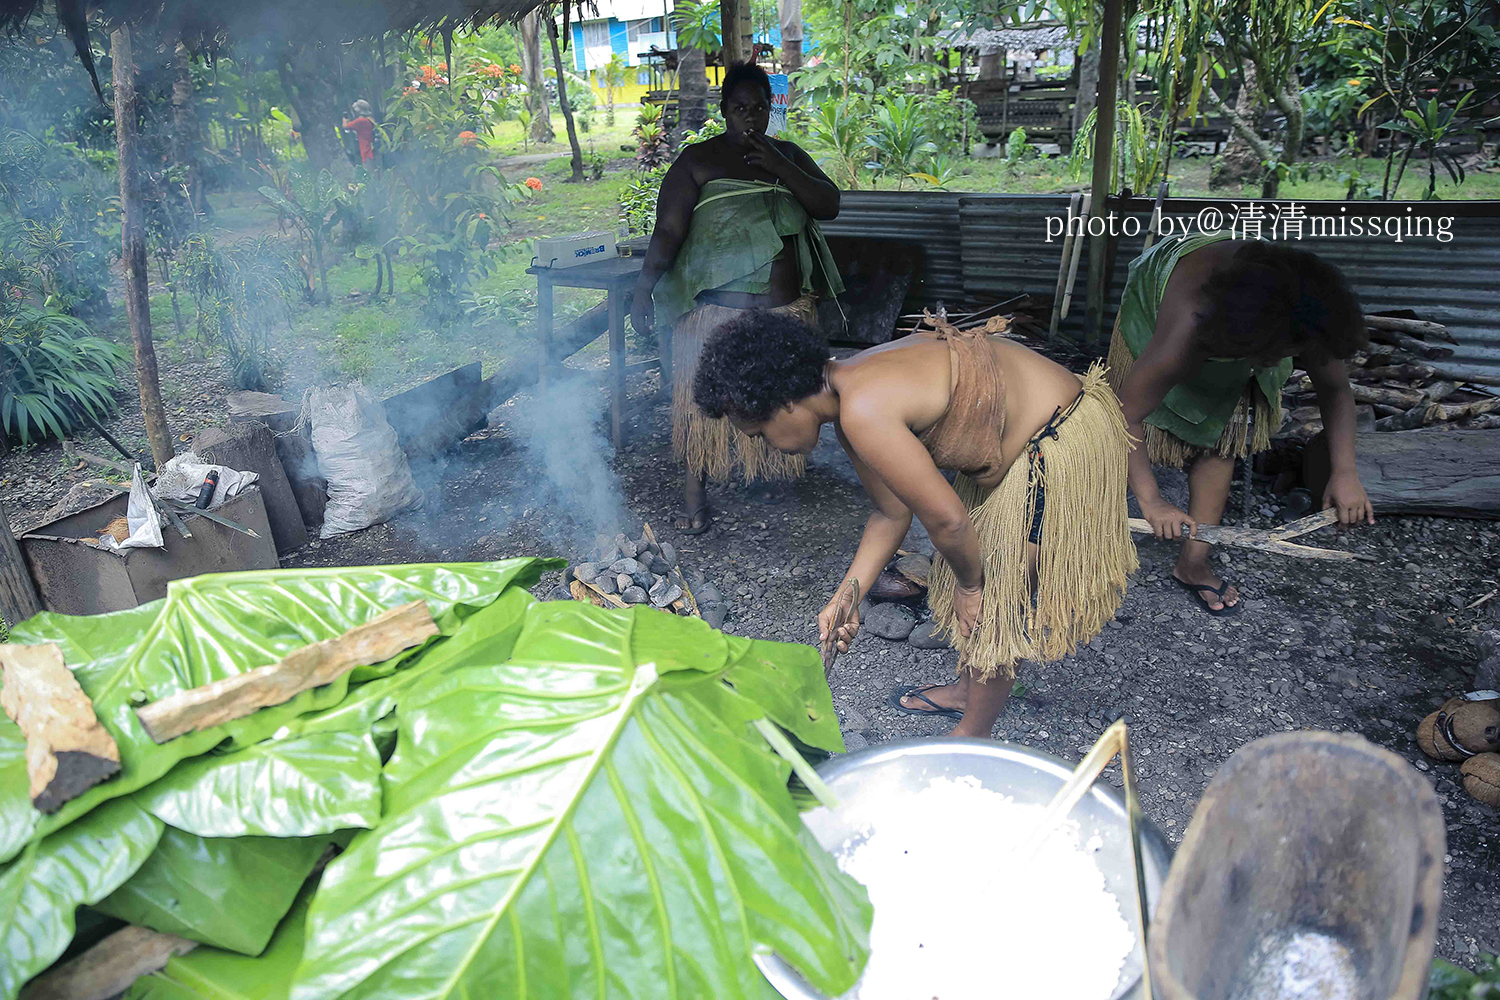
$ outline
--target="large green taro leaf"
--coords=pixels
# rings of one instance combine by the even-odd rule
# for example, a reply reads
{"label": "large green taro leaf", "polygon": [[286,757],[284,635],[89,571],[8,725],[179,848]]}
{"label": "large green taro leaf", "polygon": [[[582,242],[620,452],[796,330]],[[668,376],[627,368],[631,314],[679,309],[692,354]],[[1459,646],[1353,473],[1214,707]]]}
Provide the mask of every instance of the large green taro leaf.
{"label": "large green taro leaf", "polygon": [[332,731],[281,739],[272,739],[228,753],[211,753],[182,762],[164,776],[134,794],[134,800],[174,828],[203,837],[303,837],[334,832],[339,829],[373,827],[381,816],[381,760],[370,733]]}
{"label": "large green taro leaf", "polygon": [[274,662],[301,646],[335,637],[393,607],[423,598],[443,632],[451,635],[474,608],[489,604],[509,586],[532,586],[542,570],[559,565],[545,560],[515,559],[497,562],[261,571],[210,575],[172,582],[165,600],[118,614],[83,617],[43,613],[16,627],[11,638],[20,643],[57,642],[102,722],[119,743],[121,773],[71,801],[49,817],[31,808],[23,769],[13,763],[22,734],[8,718],[0,719],[0,862],[13,856],[24,844],[67,825],[102,802],[129,793],[154,781],[179,761],[203,753],[227,739],[240,746],[253,745],[299,715],[339,705],[348,693],[349,675],[233,722],[155,745],[145,733],[133,711],[132,697],[153,700]]}
{"label": "large green taro leaf", "polygon": [[163,832],[163,824],[129,800],[119,800],[97,810],[67,828],[32,843],[8,865],[0,868],[0,999],[14,998],[26,981],[48,967],[65,950],[74,933],[76,908],[99,901],[130,877],[151,854]]}
{"label": "large green taro leaf", "polygon": [[309,886],[304,888],[262,954],[253,958],[211,947],[200,947],[171,959],[161,971],[138,979],[123,1000],[288,1000],[293,974],[302,955],[305,921],[314,888]]}
{"label": "large green taro leaf", "polygon": [[260,955],[332,837],[282,838],[262,837],[204,838],[167,827],[151,856],[119,888],[93,905],[94,909],[127,922],[248,955]]}
{"label": "large green taro leaf", "polygon": [[[305,953],[292,998],[626,997],[730,1000],[767,995],[753,956],[774,949],[832,996],[854,984],[864,964],[871,911],[864,890],[844,874],[803,828],[786,786],[790,770],[751,726],[766,710],[722,681],[731,661],[730,642],[703,624],[644,609],[617,613],[560,601],[532,606],[510,657],[474,641],[400,700],[398,749],[386,768],[385,818],[328,867],[310,911]],[[776,664],[796,691],[822,677],[819,657],[808,647],[756,642],[743,674],[763,678],[759,657]]]}

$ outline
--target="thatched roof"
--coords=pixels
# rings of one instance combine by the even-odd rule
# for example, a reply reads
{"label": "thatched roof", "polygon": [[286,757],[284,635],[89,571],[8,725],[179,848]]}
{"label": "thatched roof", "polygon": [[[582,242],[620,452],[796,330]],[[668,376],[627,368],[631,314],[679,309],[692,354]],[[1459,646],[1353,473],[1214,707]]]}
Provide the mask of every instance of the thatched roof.
{"label": "thatched roof", "polygon": [[449,34],[489,23],[518,21],[537,7],[561,8],[566,18],[571,7],[592,6],[583,0],[0,0],[0,29],[16,32],[37,18],[57,16],[98,89],[98,80],[89,46],[89,24],[108,26],[120,24],[149,24],[167,37],[179,39],[198,50],[249,39],[347,42],[412,31]]}
{"label": "thatched roof", "polygon": [[1078,41],[1070,37],[1067,26],[1059,24],[1001,28],[980,28],[969,31],[957,31],[948,36],[951,44],[961,47],[979,49],[981,53],[1032,50],[1072,49],[1077,47]]}

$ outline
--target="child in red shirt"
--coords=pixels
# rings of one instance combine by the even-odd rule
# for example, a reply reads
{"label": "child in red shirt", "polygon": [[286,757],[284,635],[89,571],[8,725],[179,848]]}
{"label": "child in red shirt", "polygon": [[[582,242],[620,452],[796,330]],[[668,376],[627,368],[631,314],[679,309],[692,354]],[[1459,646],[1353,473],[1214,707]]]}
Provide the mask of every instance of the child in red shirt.
{"label": "child in red shirt", "polygon": [[374,160],[373,141],[374,121],[370,116],[372,112],[370,105],[365,100],[356,100],[350,109],[357,117],[343,122],[343,129],[355,131],[358,140],[361,158],[363,164],[369,164]]}

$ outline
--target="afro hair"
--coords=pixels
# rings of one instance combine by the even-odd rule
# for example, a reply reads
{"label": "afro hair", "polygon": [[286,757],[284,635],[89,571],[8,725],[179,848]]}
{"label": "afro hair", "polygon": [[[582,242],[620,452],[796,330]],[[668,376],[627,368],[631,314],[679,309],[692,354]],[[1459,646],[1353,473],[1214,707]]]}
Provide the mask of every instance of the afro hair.
{"label": "afro hair", "polygon": [[729,97],[736,87],[745,83],[751,83],[757,87],[769,103],[773,97],[772,85],[769,76],[765,70],[756,64],[747,62],[734,62],[727,68],[721,83],[721,95],[720,108],[722,113],[726,107]]}
{"label": "afro hair", "polygon": [[695,403],[712,418],[730,416],[756,423],[766,421],[780,407],[812,396],[823,387],[824,368],[829,357],[827,344],[817,328],[788,314],[765,310],[752,310],[721,325],[710,335],[700,355],[693,385]]}
{"label": "afro hair", "polygon": [[1340,270],[1312,252],[1256,241],[1241,246],[1230,259],[1211,274],[1203,286],[1205,308],[1197,314],[1199,339],[1214,355],[1224,357],[1263,357],[1304,352],[1314,356],[1347,359],[1369,343],[1360,302]]}

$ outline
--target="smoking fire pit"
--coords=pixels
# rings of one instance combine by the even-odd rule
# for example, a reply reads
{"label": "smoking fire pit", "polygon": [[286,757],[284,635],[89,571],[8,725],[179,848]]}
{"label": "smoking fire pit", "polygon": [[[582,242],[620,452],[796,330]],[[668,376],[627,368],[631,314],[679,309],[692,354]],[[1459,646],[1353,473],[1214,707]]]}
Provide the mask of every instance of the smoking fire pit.
{"label": "smoking fire pit", "polygon": [[649,524],[644,524],[640,537],[632,538],[623,533],[598,535],[589,559],[570,568],[564,576],[573,598],[602,606],[621,608],[637,605],[647,605],[674,613],[701,617],[716,628],[721,626],[728,610],[728,603],[714,585],[700,581],[692,587],[679,564],[679,555],[672,544],[659,541]]}

